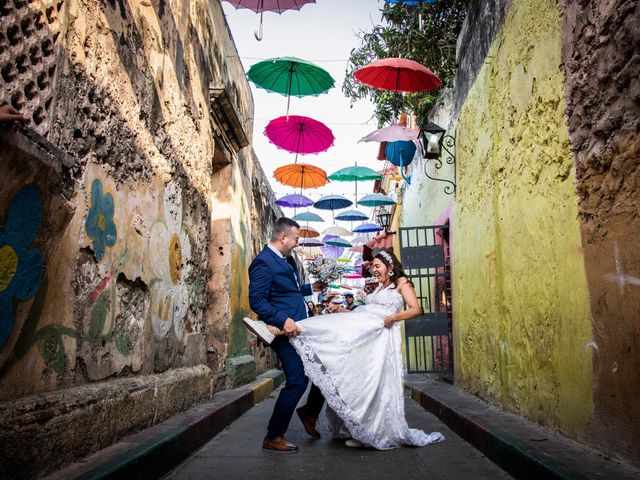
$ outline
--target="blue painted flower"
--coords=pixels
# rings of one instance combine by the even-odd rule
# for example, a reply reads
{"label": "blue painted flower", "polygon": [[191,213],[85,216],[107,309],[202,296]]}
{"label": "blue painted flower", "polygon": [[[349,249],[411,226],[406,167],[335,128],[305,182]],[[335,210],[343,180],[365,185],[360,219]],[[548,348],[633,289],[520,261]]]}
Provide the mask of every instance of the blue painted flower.
{"label": "blue painted flower", "polygon": [[105,251],[105,247],[111,247],[115,244],[117,237],[117,232],[115,224],[113,220],[114,212],[114,201],[113,196],[109,193],[104,194],[102,184],[99,179],[94,179],[92,184],[91,201],[91,206],[86,219],[85,226],[86,233],[93,243],[93,249],[95,258],[99,261],[103,258]]}
{"label": "blue painted flower", "polygon": [[13,330],[14,322],[13,299],[24,301],[33,297],[39,289],[43,274],[44,266],[44,257],[42,251],[36,247],[28,248],[40,229],[41,221],[41,201],[39,193],[36,187],[32,185],[26,185],[13,198],[6,216],[6,224],[0,230],[0,347],[4,345],[10,337]]}

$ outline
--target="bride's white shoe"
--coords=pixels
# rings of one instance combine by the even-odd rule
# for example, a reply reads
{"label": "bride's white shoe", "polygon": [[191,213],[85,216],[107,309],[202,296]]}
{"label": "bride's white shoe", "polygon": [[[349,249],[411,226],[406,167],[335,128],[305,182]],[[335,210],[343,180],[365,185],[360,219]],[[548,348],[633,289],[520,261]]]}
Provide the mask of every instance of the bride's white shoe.
{"label": "bride's white shoe", "polygon": [[266,323],[245,317],[243,320],[245,326],[264,342],[269,345],[275,339],[275,335],[269,331]]}
{"label": "bride's white shoe", "polygon": [[362,447],[365,445],[363,443],[357,440],[353,439],[349,439],[345,440],[345,446],[349,447],[358,448]]}

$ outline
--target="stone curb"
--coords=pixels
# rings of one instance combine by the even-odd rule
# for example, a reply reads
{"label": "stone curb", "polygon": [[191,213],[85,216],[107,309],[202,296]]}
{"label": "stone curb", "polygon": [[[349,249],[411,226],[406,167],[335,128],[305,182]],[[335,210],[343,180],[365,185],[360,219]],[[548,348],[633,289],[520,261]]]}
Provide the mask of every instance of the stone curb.
{"label": "stone curb", "polygon": [[546,457],[516,439],[502,433],[493,432],[460,411],[455,410],[424,391],[405,382],[405,388],[409,390],[412,398],[426,410],[434,414],[458,435],[468,442],[511,475],[518,479],[580,480],[586,480],[584,476],[574,472],[562,471],[562,467]]}
{"label": "stone curb", "polygon": [[263,400],[284,382],[284,373],[279,370],[271,370],[258,376],[256,381],[236,389],[216,393],[212,401],[196,406],[165,421],[121,440],[114,444],[46,477],[47,480],[130,479],[148,479],[159,478],[168,472],[255,405]]}

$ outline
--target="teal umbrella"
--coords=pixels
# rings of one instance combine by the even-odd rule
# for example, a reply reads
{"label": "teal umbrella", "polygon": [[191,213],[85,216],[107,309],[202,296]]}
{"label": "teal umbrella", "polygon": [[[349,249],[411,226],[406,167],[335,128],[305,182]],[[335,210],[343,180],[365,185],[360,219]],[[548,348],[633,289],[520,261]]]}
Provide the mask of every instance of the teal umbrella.
{"label": "teal umbrella", "polygon": [[325,245],[329,245],[335,247],[341,247],[348,248],[352,247],[352,244],[348,241],[339,237],[335,237],[324,241]]}
{"label": "teal umbrella", "polygon": [[258,87],[268,91],[281,94],[287,97],[287,117],[289,109],[291,95],[299,97],[324,94],[334,86],[335,81],[327,71],[310,62],[293,57],[279,57],[262,61],[252,65],[247,74],[248,79]]}
{"label": "teal umbrella", "polygon": [[297,222],[324,222],[324,220],[319,215],[312,212],[303,212],[294,216],[292,219]]}
{"label": "teal umbrella", "polygon": [[375,171],[367,167],[359,166],[355,165],[341,169],[328,176],[329,180],[342,181],[358,181],[379,180],[383,177]]}
{"label": "teal umbrella", "polygon": [[368,220],[369,216],[357,210],[348,210],[343,212],[342,212],[335,217],[336,220],[349,221],[353,221]]}
{"label": "teal umbrella", "polygon": [[358,181],[378,180],[382,179],[382,176],[373,170],[367,167],[358,166],[356,162],[356,165],[344,168],[337,171],[330,175],[328,178],[335,181],[351,181],[355,182],[355,196],[356,202],[358,195]]}
{"label": "teal umbrella", "polygon": [[397,203],[389,197],[378,193],[377,193],[367,195],[358,201],[357,203],[364,206],[371,207],[393,205]]}

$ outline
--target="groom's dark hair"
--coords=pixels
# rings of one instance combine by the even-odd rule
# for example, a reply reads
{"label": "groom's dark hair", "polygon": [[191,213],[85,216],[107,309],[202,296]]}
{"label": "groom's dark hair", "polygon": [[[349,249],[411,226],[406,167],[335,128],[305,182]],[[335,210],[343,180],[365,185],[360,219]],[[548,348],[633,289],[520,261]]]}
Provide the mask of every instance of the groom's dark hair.
{"label": "groom's dark hair", "polygon": [[293,227],[300,229],[300,225],[295,221],[286,217],[278,218],[274,224],[271,237],[271,240],[275,240],[282,234],[288,235]]}

